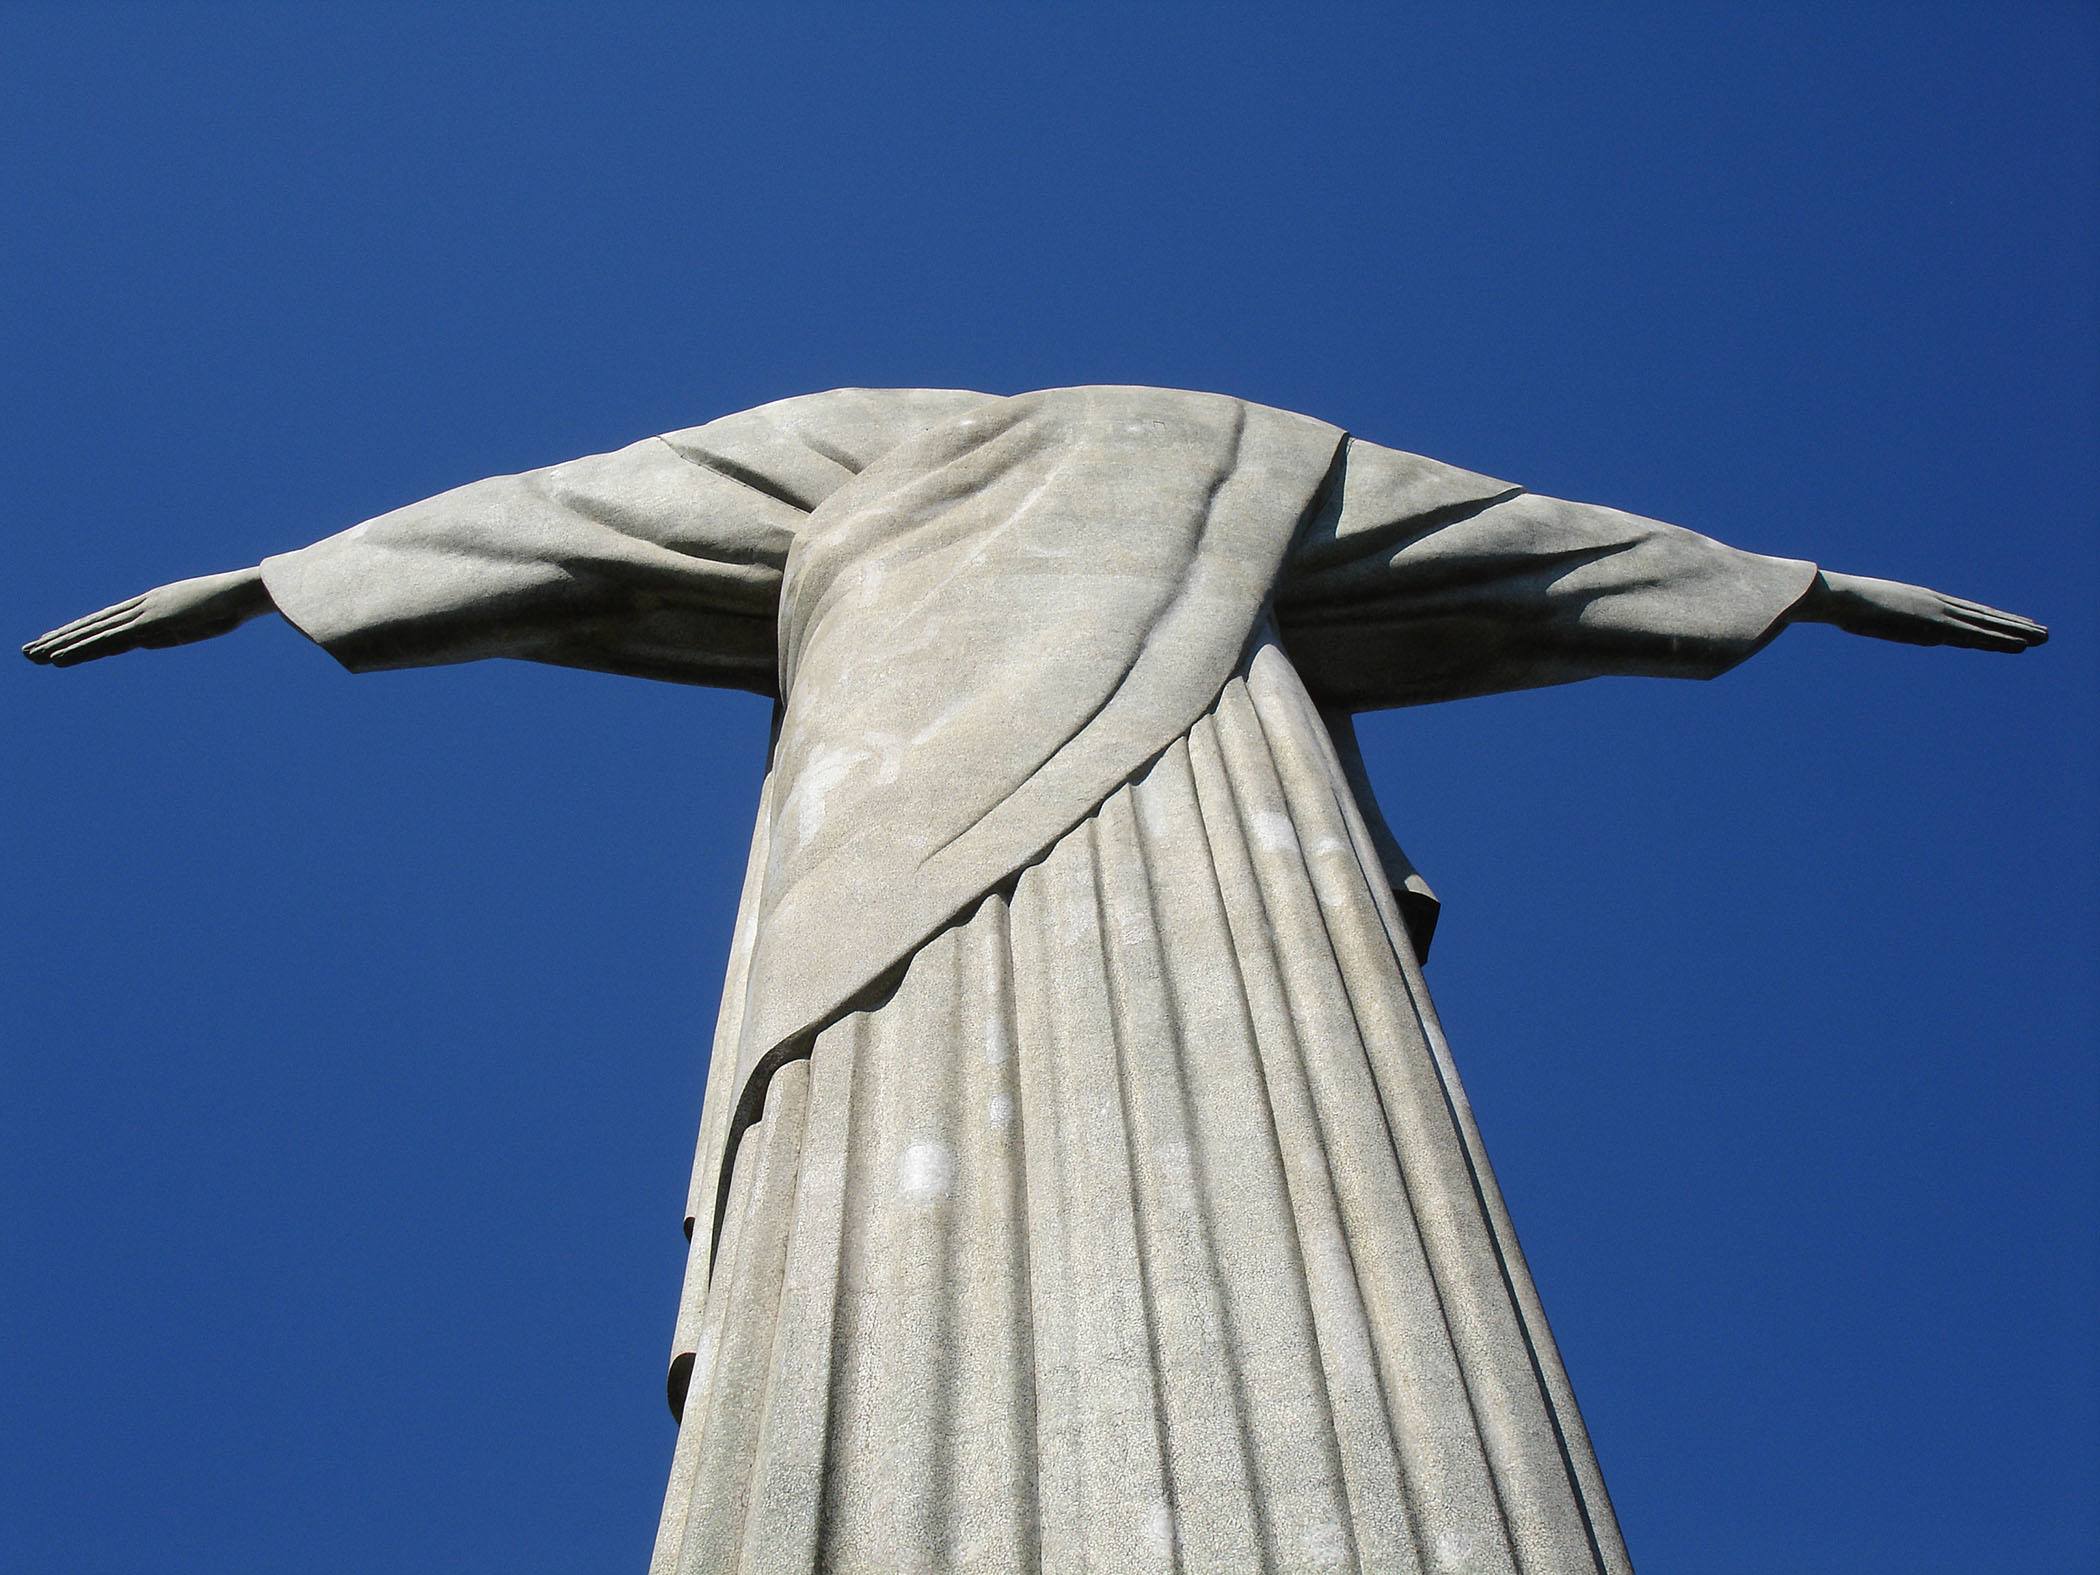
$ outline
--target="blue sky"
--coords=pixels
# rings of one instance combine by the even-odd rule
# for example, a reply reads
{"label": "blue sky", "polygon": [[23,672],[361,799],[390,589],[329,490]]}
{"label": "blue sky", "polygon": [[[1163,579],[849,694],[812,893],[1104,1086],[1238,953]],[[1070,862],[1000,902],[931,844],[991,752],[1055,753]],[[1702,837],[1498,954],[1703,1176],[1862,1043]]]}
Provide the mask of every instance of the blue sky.
{"label": "blue sky", "polygon": [[[1715,685],[1614,682],[1375,717],[1364,733],[1387,816],[1447,903],[1430,976],[1639,1563],[1670,1572],[2086,1569],[2100,1534],[2095,790],[2100,449],[2100,19],[2089,5],[1025,7],[8,6],[0,10],[0,336],[13,565],[0,599],[16,640],[160,580],[243,564],[457,482],[603,449],[778,396],[846,383],[1024,388],[1131,381],[1232,391],[1547,491],[1671,518],[1744,546],[1935,585],[2043,618],[2056,639],[2020,659],[1882,646],[1805,628]],[[678,1225],[712,1015],[767,722],[761,701],[511,663],[352,679],[274,620],[211,645],[63,671],[3,667],[5,1384],[0,1562],[28,1572],[638,1569],[673,1441],[659,1389],[682,1259]]]}

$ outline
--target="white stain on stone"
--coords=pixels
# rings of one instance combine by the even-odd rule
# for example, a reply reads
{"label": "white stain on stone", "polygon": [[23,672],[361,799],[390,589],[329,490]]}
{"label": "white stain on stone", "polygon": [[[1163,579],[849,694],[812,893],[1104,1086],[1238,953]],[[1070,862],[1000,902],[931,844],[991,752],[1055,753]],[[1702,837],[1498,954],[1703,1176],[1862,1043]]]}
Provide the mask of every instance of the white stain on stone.
{"label": "white stain on stone", "polygon": [[1309,1281],[1316,1286],[1347,1287],[1355,1280],[1354,1262],[1345,1238],[1338,1230],[1328,1229],[1308,1234],[1303,1244],[1304,1260]]}
{"label": "white stain on stone", "polygon": [[877,731],[865,735],[864,742],[876,761],[875,780],[878,785],[890,785],[897,781],[901,773],[905,745],[897,734]]}
{"label": "white stain on stone", "polygon": [[913,734],[909,741],[909,746],[915,748],[922,747],[947,731],[966,709],[965,702],[957,701],[944,707],[927,723]]}
{"label": "white stain on stone", "polygon": [[1295,852],[1300,847],[1296,829],[1288,815],[1277,811],[1264,810],[1255,812],[1252,818],[1252,828],[1256,840],[1262,848],[1272,852]]}
{"label": "white stain on stone", "polygon": [[1310,1527],[1301,1540],[1306,1562],[1309,1567],[1321,1569],[1336,1569],[1344,1566],[1348,1557],[1348,1540],[1342,1527],[1335,1522],[1325,1521]]}
{"label": "white stain on stone", "polygon": [[688,1414],[697,1415],[704,1413],[706,1400],[711,1389],[717,1343],[715,1331],[711,1327],[702,1333],[696,1342],[692,1369],[688,1378],[686,1405]]}
{"label": "white stain on stone", "polygon": [[1314,883],[1315,895],[1321,907],[1332,910],[1344,907],[1347,901],[1347,890],[1330,872],[1316,872]]}
{"label": "white stain on stone", "polygon": [[1348,845],[1340,838],[1332,834],[1324,834],[1314,841],[1311,850],[1314,855],[1323,857],[1341,854],[1349,851]]}
{"label": "white stain on stone", "polygon": [[1112,918],[1117,945],[1126,952],[1135,951],[1145,947],[1152,935],[1151,914],[1120,907]]}
{"label": "white stain on stone", "polygon": [[1164,1499],[1154,1500],[1146,1519],[1144,1534],[1149,1544],[1161,1555],[1170,1553],[1175,1546],[1176,1534],[1172,1508]]}
{"label": "white stain on stone", "polygon": [[953,1154],[947,1145],[933,1140],[924,1140],[908,1145],[897,1162],[899,1191],[907,1201],[929,1203],[949,1196],[953,1190],[955,1163]]}
{"label": "white stain on stone", "polygon": [[1474,1567],[1472,1557],[1477,1541],[1472,1534],[1448,1529],[1438,1534],[1432,1552],[1434,1568],[1442,1575],[1446,1572],[1462,1572]]}
{"label": "white stain on stone", "polygon": [[827,798],[868,755],[867,750],[820,746],[812,751],[783,807],[783,819],[792,817],[798,844],[806,847],[822,828],[827,812]]}
{"label": "white stain on stone", "polygon": [[1132,796],[1141,833],[1154,839],[1163,839],[1172,832],[1167,796],[1164,790],[1148,784],[1140,784]]}
{"label": "white stain on stone", "polygon": [[1076,902],[1057,913],[1055,922],[1058,939],[1065,947],[1080,947],[1090,942],[1098,944],[1100,933],[1098,912],[1090,905],[1083,906]]}
{"label": "white stain on stone", "polygon": [[997,1093],[990,1096],[987,1102],[987,1120],[990,1126],[1002,1129],[1010,1125],[1013,1118],[1013,1101],[1011,1095],[1004,1093]]}

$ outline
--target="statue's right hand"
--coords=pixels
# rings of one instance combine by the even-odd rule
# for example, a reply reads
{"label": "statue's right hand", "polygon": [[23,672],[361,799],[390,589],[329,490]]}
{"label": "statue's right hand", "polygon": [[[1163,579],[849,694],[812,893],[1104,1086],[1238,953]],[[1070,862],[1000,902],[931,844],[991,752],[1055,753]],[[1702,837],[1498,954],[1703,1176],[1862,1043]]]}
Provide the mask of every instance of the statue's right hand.
{"label": "statue's right hand", "polygon": [[273,608],[257,568],[180,580],[154,589],[61,626],[24,646],[23,654],[35,663],[65,667],[139,648],[169,647],[216,637]]}

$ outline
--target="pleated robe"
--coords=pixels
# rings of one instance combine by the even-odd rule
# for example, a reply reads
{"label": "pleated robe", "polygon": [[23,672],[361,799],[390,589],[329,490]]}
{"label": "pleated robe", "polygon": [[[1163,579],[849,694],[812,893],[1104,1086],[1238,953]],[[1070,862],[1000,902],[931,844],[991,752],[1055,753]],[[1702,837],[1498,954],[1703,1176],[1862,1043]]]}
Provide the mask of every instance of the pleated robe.
{"label": "pleated robe", "polygon": [[680,1426],[653,1570],[955,1569],[1556,1571],[1630,1568],[1596,1461],[1421,976],[1434,901],[1369,802],[1348,713],[1615,673],[1711,677],[1763,645],[1813,579],[1812,565],[1746,553],[1640,516],[1545,498],[1257,405],[1164,390],[1074,389],[1005,399],[957,391],[841,391],[766,407],[594,459],[465,487],[264,564],[278,606],[353,669],[512,655],[775,693],[781,704],[708,1079],[670,1384]]}

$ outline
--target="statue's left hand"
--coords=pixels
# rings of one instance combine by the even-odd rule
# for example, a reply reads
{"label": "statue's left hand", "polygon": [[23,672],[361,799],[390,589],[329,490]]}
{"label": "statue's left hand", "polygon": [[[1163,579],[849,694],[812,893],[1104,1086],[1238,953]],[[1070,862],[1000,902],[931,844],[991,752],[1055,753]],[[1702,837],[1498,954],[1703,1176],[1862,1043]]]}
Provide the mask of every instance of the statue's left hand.
{"label": "statue's left hand", "polygon": [[2049,631],[2034,620],[1920,586],[1823,570],[1794,615],[1797,620],[1829,623],[1854,634],[1918,645],[1948,645],[2015,653],[2046,642]]}
{"label": "statue's left hand", "polygon": [[190,643],[218,636],[274,607],[257,568],[180,580],[154,589],[61,626],[24,646],[23,654],[35,663],[65,667],[139,648],[158,648]]}

